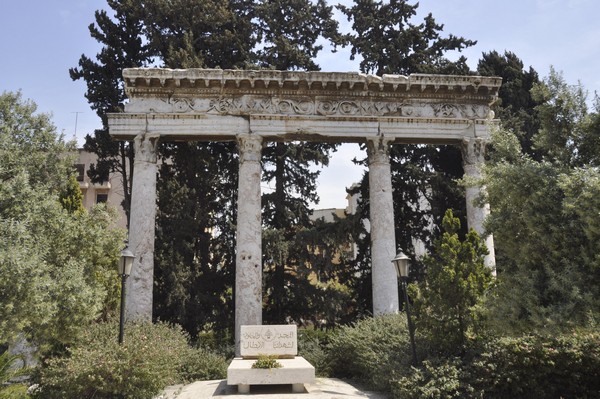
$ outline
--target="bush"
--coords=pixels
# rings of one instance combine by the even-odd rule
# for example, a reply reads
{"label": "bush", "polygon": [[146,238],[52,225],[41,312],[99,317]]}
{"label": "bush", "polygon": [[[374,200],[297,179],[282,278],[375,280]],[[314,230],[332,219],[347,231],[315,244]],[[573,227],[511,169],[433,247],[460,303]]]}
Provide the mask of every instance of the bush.
{"label": "bush", "polygon": [[300,329],[298,332],[298,349],[299,355],[304,357],[310,364],[314,366],[316,375],[320,377],[328,377],[330,374],[330,365],[329,354],[327,350],[327,346],[329,342],[328,336],[326,332],[320,330],[306,329]]}
{"label": "bush", "polygon": [[180,377],[183,383],[188,383],[200,380],[209,380],[222,379],[226,378],[228,363],[227,359],[223,356],[209,349],[203,348],[198,348],[194,349],[190,349],[182,364],[180,371]]}
{"label": "bush", "polygon": [[412,360],[412,356],[405,314],[394,314],[361,320],[352,326],[343,327],[336,331],[330,338],[328,349],[331,362],[331,369],[335,371],[335,377],[347,377],[356,379],[377,390],[390,390],[390,379],[395,373],[406,374]]}
{"label": "bush", "polygon": [[600,391],[600,333],[588,331],[553,337],[534,336],[491,338],[482,342],[463,358],[449,358],[425,361],[409,375],[395,379],[392,383],[392,391],[395,398],[483,398],[489,399],[528,398],[597,398]]}
{"label": "bush", "polygon": [[29,369],[24,366],[22,357],[18,355],[13,355],[6,350],[0,349],[0,399],[23,399],[27,398],[27,387],[23,382],[23,378],[27,376]]}
{"label": "bush", "polygon": [[160,323],[155,324],[145,323],[126,325],[124,343],[120,346],[117,341],[118,326],[115,322],[94,324],[87,328],[78,344],[68,350],[68,356],[48,359],[40,370],[39,381],[40,386],[36,393],[36,397],[47,399],[83,399],[87,398],[102,399],[133,399],[151,398],[166,386],[179,382],[182,363],[189,351],[187,337],[179,328]]}
{"label": "bush", "polygon": [[396,380],[391,383],[391,388],[394,398],[433,399],[469,398],[474,389],[465,383],[464,372],[460,358],[455,359],[446,359],[438,364],[428,361],[424,361],[419,368],[414,368],[410,374]]}
{"label": "bush", "polygon": [[596,398],[600,390],[600,332],[588,332],[565,334],[553,337],[525,336],[516,338],[506,337],[489,340],[483,346],[481,351],[474,356],[466,370],[473,386],[484,392],[486,398],[544,397],[549,398]]}

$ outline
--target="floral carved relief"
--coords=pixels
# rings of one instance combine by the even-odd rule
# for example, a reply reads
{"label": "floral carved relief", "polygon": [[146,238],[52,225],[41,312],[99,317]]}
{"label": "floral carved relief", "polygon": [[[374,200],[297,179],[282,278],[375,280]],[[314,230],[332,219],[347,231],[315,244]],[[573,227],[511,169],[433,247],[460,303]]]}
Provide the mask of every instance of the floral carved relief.
{"label": "floral carved relief", "polygon": [[319,99],[304,97],[284,98],[275,96],[243,95],[241,96],[224,96],[217,98],[196,101],[188,98],[171,98],[162,100],[165,105],[176,113],[191,113],[195,112],[226,115],[266,114],[275,115],[307,115],[330,116],[378,116],[401,117],[414,117],[464,119],[484,119],[489,117],[489,107],[481,105],[469,105],[450,103],[429,103],[403,100],[399,101],[348,99],[337,100]]}

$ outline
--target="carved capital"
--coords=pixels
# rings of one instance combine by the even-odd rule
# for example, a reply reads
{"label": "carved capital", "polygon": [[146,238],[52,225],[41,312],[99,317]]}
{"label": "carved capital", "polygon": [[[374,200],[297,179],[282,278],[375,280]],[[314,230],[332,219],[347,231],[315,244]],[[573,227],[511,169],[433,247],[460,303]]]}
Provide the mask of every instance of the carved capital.
{"label": "carved capital", "polygon": [[160,134],[156,133],[143,133],[137,135],[134,140],[134,148],[135,160],[144,162],[155,163],[157,162],[157,156],[156,151],[160,137]]}
{"label": "carved capital", "polygon": [[262,142],[262,136],[255,135],[251,134],[242,134],[237,136],[238,147],[239,147],[240,162],[244,162],[248,161],[255,162],[260,162],[261,158]]}
{"label": "carved capital", "polygon": [[381,136],[374,138],[367,138],[367,146],[368,162],[369,164],[380,163],[389,163],[389,152],[390,148],[389,143],[392,141]]}
{"label": "carved capital", "polygon": [[463,161],[463,166],[479,165],[484,163],[485,159],[485,155],[487,142],[482,138],[464,138],[462,141],[461,149]]}

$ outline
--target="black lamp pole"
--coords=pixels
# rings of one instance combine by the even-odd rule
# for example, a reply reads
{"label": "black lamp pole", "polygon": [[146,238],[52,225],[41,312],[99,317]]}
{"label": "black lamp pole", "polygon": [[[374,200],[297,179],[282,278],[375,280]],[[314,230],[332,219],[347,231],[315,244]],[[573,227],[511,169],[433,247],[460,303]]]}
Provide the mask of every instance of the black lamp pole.
{"label": "black lamp pole", "polygon": [[119,336],[118,340],[119,344],[123,344],[124,330],[125,311],[126,291],[126,282],[128,275],[122,273],[121,278],[121,290],[120,313]]}
{"label": "black lamp pole", "polygon": [[392,261],[396,270],[398,278],[400,278],[404,295],[404,300],[407,317],[407,321],[411,344],[413,360],[413,364],[416,368],[418,361],[414,336],[414,328],[411,317],[409,301],[408,299],[407,284],[409,272],[409,258],[400,249],[397,255]]}
{"label": "black lamp pole", "polygon": [[133,253],[126,246],[121,252],[121,257],[119,263],[119,273],[121,277],[121,292],[120,313],[119,336],[118,340],[119,344],[123,344],[124,332],[125,313],[126,291],[126,281],[131,272],[132,265],[135,257]]}
{"label": "black lamp pole", "polygon": [[402,288],[404,292],[404,300],[406,309],[407,319],[408,326],[411,344],[412,350],[413,361],[413,365],[416,367],[418,363],[418,359],[417,357],[415,340],[414,335],[414,328],[411,317],[410,308],[407,290],[407,283],[408,277],[402,277]]}

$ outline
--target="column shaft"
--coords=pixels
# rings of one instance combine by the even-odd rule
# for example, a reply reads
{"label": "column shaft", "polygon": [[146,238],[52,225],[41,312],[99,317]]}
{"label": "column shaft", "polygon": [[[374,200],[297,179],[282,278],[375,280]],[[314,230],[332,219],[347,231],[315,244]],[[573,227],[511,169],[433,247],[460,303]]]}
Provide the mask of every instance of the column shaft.
{"label": "column shaft", "polygon": [[397,276],[391,260],[395,257],[396,252],[395,243],[394,211],[393,204],[390,161],[389,160],[389,146],[387,141],[382,138],[368,139],[367,146],[369,165],[370,230],[371,236],[373,306],[373,315],[379,315],[399,312],[399,306]]}
{"label": "column shaft", "polygon": [[262,137],[248,134],[238,136],[238,143],[240,152],[236,244],[235,312],[235,332],[236,356],[240,355],[240,326],[245,325],[262,325],[262,236],[261,213],[261,161]]}
{"label": "column shaft", "polygon": [[156,151],[160,135],[156,134],[140,134],[135,138],[134,143],[135,156],[131,198],[129,236],[129,246],[135,256],[131,274],[127,282],[126,320],[145,321],[152,321],[154,254],[156,204],[156,186],[157,162]]}
{"label": "column shaft", "polygon": [[[484,224],[485,220],[490,213],[490,207],[488,203],[479,206],[476,201],[485,190],[484,186],[468,184],[466,188],[466,197],[467,219],[468,228],[474,230],[483,237],[489,253],[485,258],[485,265],[491,269],[495,275],[495,255],[493,235],[489,234],[486,235]],[[472,181],[478,181],[481,177],[481,170],[484,164],[485,148],[486,144],[484,140],[480,138],[473,138],[469,139],[465,138],[462,143],[462,153],[464,174]]]}

